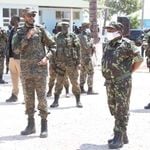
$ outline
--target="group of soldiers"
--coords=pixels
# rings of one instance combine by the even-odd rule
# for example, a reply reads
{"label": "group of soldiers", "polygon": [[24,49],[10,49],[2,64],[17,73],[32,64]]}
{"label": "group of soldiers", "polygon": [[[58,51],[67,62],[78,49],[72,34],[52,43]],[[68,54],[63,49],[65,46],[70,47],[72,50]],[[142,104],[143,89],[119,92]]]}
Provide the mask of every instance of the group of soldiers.
{"label": "group of soldiers", "polygon": [[[82,23],[82,32],[78,35],[69,31],[69,19],[64,19],[60,21],[57,25],[57,33],[53,36],[44,28],[40,25],[35,25],[35,21],[34,18],[37,12],[32,8],[28,7],[23,10],[22,15],[25,23],[24,26],[19,26],[20,18],[17,16],[12,16],[11,21],[12,28],[9,35],[4,42],[8,43],[8,48],[9,64],[12,82],[12,92],[10,98],[7,99],[6,102],[16,102],[18,99],[18,94],[19,90],[18,83],[20,77],[22,83],[25,105],[25,112],[28,116],[28,123],[26,128],[21,133],[21,135],[26,135],[30,134],[35,133],[35,123],[34,119],[35,107],[35,92],[36,92],[38,101],[38,105],[39,113],[41,117],[41,130],[40,137],[44,138],[48,136],[47,117],[48,114],[46,96],[47,95],[48,97],[52,95],[52,89],[55,83],[54,97],[54,101],[49,107],[59,107],[59,98],[64,85],[66,90],[67,98],[69,95],[69,84],[72,83],[72,91],[75,97],[77,108],[83,108],[80,98],[81,93],[94,94],[99,94],[94,92],[93,91],[93,85],[94,67],[92,61],[92,56],[95,50],[89,27],[90,27],[90,23]],[[46,89],[48,70],[48,62],[49,64],[49,76],[48,91],[46,95]],[[88,89],[89,90],[85,91],[84,86],[87,80]],[[80,83],[77,81],[80,76]],[[2,41],[6,38],[0,38]]]}

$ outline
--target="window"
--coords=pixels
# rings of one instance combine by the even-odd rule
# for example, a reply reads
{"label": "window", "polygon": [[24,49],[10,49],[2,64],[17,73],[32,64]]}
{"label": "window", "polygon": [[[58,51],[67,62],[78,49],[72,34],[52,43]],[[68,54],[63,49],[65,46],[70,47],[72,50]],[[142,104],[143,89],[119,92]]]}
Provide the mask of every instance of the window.
{"label": "window", "polygon": [[76,12],[78,11],[74,12],[73,13],[73,19],[75,20],[79,20],[80,18],[80,12]]}
{"label": "window", "polygon": [[63,18],[70,18],[70,12],[66,11],[56,11],[56,18],[57,20],[61,20]]}
{"label": "window", "polygon": [[17,9],[11,9],[11,16],[17,15]]}
{"label": "window", "polygon": [[9,9],[4,8],[3,11],[3,17],[9,17]]}

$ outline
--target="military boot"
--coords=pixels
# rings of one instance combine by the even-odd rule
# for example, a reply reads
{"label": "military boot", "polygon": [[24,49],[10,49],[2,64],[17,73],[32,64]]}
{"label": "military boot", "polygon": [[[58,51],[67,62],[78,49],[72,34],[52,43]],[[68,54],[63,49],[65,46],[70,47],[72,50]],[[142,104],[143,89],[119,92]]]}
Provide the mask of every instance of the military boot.
{"label": "military boot", "polygon": [[84,86],[81,86],[80,84],[81,93],[86,93],[85,89],[84,91]]}
{"label": "military boot", "polygon": [[97,95],[99,93],[93,92],[93,88],[91,87],[89,87],[87,93],[89,95]]}
{"label": "military boot", "polygon": [[[124,144],[128,144],[129,142],[128,137],[126,132],[124,132],[123,135],[123,142]],[[108,140],[108,144],[111,144],[109,143],[113,142],[114,138]]]}
{"label": "military boot", "polygon": [[47,93],[47,97],[51,97],[52,95],[52,88],[50,86],[49,89]]}
{"label": "military boot", "polygon": [[3,80],[3,75],[0,75],[0,84],[7,84],[9,83]]}
{"label": "military boot", "polygon": [[5,101],[7,102],[16,102],[18,99],[16,95],[12,94],[10,98]]}
{"label": "military boot", "polygon": [[80,101],[80,95],[75,95],[76,99],[76,105],[78,108],[82,108],[83,107]]}
{"label": "military boot", "polygon": [[54,98],[54,102],[49,106],[53,108],[55,107],[58,107],[59,105],[58,101],[59,99],[59,95],[56,95],[55,93]]}
{"label": "military boot", "polygon": [[28,123],[26,128],[24,129],[26,130],[21,131],[21,135],[28,135],[34,133],[35,133],[35,123],[34,118],[30,117],[32,118],[28,118]]}
{"label": "military boot", "polygon": [[41,119],[41,129],[40,138],[46,138],[48,135],[47,122],[47,120],[45,119]]}
{"label": "military boot", "polygon": [[123,142],[123,133],[119,132],[115,132],[114,139],[113,138],[112,142],[108,143],[109,148],[112,149],[117,149],[122,147],[124,143]]}
{"label": "military boot", "polygon": [[69,98],[70,97],[69,92],[69,87],[65,87],[66,93],[66,97]]}
{"label": "military boot", "polygon": [[145,109],[150,109],[150,102],[148,105],[143,108]]}

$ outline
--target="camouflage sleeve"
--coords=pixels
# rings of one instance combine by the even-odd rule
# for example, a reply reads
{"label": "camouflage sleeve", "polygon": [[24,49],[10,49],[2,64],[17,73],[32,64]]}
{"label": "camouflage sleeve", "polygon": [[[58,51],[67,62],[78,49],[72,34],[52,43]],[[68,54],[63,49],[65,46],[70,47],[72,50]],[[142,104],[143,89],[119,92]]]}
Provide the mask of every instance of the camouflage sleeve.
{"label": "camouflage sleeve", "polygon": [[54,38],[48,31],[43,28],[41,28],[42,32],[43,32],[42,43],[44,43],[44,45],[48,47],[50,51],[53,51],[51,52],[56,51],[56,46]]}
{"label": "camouflage sleeve", "polygon": [[80,44],[79,39],[75,34],[73,40],[73,41],[75,49],[76,49],[77,55],[77,64],[80,64],[81,54]]}
{"label": "camouflage sleeve", "polygon": [[135,42],[130,42],[130,44],[129,53],[132,58],[134,62],[142,62],[143,60],[142,55],[141,57],[140,52],[138,48],[134,43]]}

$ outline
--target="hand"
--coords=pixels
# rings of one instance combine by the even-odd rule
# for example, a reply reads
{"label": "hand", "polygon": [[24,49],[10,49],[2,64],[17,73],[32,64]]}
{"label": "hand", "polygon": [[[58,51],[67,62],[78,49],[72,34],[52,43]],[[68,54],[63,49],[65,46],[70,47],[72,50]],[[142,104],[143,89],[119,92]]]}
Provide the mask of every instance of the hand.
{"label": "hand", "polygon": [[35,33],[36,32],[34,28],[33,28],[29,30],[27,34],[27,39],[30,39]]}
{"label": "hand", "polygon": [[38,65],[47,65],[47,62],[48,60],[45,56],[39,63],[38,61]]}

